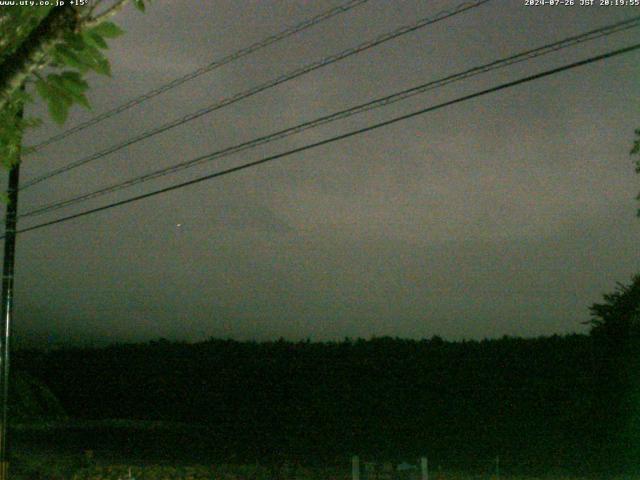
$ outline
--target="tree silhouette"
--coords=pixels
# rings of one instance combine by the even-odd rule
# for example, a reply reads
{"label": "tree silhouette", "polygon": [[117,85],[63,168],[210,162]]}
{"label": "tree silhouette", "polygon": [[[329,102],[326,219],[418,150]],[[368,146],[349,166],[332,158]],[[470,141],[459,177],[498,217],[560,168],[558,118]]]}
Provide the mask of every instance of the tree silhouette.
{"label": "tree silhouette", "polygon": [[640,274],[636,274],[629,285],[618,284],[616,290],[612,293],[604,295],[604,302],[595,304],[590,307],[592,319],[588,323],[592,324],[591,335],[594,342],[594,351],[597,361],[594,366],[595,394],[594,414],[602,419],[602,429],[599,436],[602,443],[601,451],[606,456],[617,458],[627,471],[640,472],[640,466],[637,461],[640,450],[638,442],[640,435],[640,383],[637,378],[640,364]]}
{"label": "tree silhouette", "polygon": [[591,333],[594,337],[606,340],[618,345],[629,340],[637,340],[640,335],[640,273],[632,277],[631,285],[618,284],[615,292],[603,296],[605,302],[593,304],[590,308],[592,319],[587,323],[592,326]]}
{"label": "tree silhouette", "polygon": [[[636,138],[634,144],[630,153],[632,156],[635,155],[638,157],[635,160],[635,172],[640,174],[640,129],[635,129]],[[640,192],[635,199],[640,200]],[[637,212],[637,214],[640,218],[640,207]]]}

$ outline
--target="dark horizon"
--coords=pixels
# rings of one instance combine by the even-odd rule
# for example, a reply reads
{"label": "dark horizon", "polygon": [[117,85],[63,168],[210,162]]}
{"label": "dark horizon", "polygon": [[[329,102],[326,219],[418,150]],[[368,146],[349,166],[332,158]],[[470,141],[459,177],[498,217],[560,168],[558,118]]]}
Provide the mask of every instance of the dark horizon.
{"label": "dark horizon", "polygon": [[309,336],[303,337],[286,337],[282,336],[264,337],[235,337],[228,335],[210,335],[199,338],[175,338],[162,336],[130,338],[107,337],[103,335],[92,337],[79,335],[75,336],[66,333],[62,335],[33,333],[25,335],[16,334],[13,338],[13,348],[20,350],[33,349],[38,350],[74,348],[101,348],[119,345],[144,345],[156,342],[184,343],[191,345],[205,343],[211,341],[231,341],[241,343],[253,343],[264,344],[282,341],[294,344],[310,342],[316,344],[340,343],[347,342],[368,341],[385,338],[397,340],[419,342],[432,340],[437,337],[447,343],[480,342],[499,340],[507,338],[512,339],[531,340],[546,339],[556,337],[589,336],[589,327],[585,326],[579,331],[559,332],[535,336],[513,335],[488,336],[475,338],[466,337],[452,338],[436,334],[420,337],[407,337],[392,335],[380,335],[315,338]]}

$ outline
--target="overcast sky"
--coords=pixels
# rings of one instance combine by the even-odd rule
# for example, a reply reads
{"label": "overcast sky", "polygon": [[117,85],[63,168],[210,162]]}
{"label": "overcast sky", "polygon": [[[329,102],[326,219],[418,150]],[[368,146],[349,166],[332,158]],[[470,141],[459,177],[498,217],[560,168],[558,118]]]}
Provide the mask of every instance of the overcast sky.
{"label": "overcast sky", "polygon": [[[640,221],[635,215],[640,182],[629,154],[635,128],[640,127],[640,54],[632,53],[502,91],[241,172],[18,236],[16,272],[16,340],[113,342],[157,338],[200,340],[211,336],[244,339],[284,338],[322,340],[387,335],[416,338],[438,335],[448,339],[546,335],[585,331],[589,306],[640,270]],[[496,0],[311,73],[20,192],[20,211],[83,193],[409,87],[639,14],[639,7],[525,6],[523,0]],[[116,20],[128,33],[110,44],[113,78],[90,77],[93,113],[76,108],[64,128],[47,123],[24,140],[30,145],[342,2],[338,1],[258,0],[202,2],[157,0],[142,14],[129,7]],[[22,182],[311,62],[460,3],[455,0],[371,0],[357,8],[181,86],[24,159]],[[41,217],[20,221],[24,227],[251,161],[556,66],[638,42],[640,34],[634,29],[427,93],[399,103]]]}

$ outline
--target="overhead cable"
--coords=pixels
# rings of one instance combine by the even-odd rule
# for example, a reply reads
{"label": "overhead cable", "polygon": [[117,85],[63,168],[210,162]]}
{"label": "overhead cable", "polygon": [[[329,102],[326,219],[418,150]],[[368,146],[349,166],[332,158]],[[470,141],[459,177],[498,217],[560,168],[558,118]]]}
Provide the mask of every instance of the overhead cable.
{"label": "overhead cable", "polygon": [[533,49],[471,68],[459,73],[425,83],[408,89],[321,117],[205,155],[147,173],[100,189],[92,192],[37,207],[22,214],[19,218],[39,215],[105,195],[202,164],[300,133],[306,130],[391,104],[461,80],[519,63],[589,41],[640,26],[640,15],[632,18],[599,28]]}
{"label": "overhead cable", "polygon": [[374,47],[388,41],[475,8],[492,0],[477,0],[463,3],[451,10],[444,10],[433,16],[426,17],[414,23],[402,27],[343,51],[294,70],[257,86],[224,99],[185,116],[167,123],[91,155],[80,159],[24,183],[20,190],[28,188],[43,181],[109,155],[124,148],[181,125],[232,104],[331,64]]}
{"label": "overhead cable", "polygon": [[208,64],[145,93],[121,105],[96,116],[65,131],[51,137],[31,147],[31,149],[37,151],[47,146],[123,112],[161,94],[211,71],[240,59],[266,47],[271,45],[318,24],[335,16],[346,12],[365,3],[370,0],[351,0],[343,4],[328,10],[268,37],[216,60]]}
{"label": "overhead cable", "polygon": [[364,133],[371,131],[453,105],[467,101],[487,94],[499,91],[599,61],[634,51],[640,49],[640,42],[633,45],[559,67],[548,70],[512,81],[432,106],[365,127],[273,155],[254,161],[246,163],[197,178],[109,204],[38,224],[18,230],[19,234],[68,221],[155,196],[247,169],[298,153],[329,144]]}

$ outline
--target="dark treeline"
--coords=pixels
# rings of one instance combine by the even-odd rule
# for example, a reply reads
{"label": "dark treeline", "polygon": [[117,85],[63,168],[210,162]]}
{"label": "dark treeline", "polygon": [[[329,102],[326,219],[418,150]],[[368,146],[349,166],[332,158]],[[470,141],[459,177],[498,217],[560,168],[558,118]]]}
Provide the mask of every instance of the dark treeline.
{"label": "dark treeline", "polygon": [[211,426],[210,441],[226,452],[248,458],[265,458],[275,455],[321,460],[355,453],[389,459],[414,458],[427,453],[434,464],[469,469],[486,469],[499,454],[503,469],[516,471],[551,470],[583,472],[630,470],[637,459],[633,448],[633,385],[629,371],[636,350],[611,339],[577,334],[533,339],[505,338],[493,340],[449,342],[437,337],[418,341],[388,337],[327,343],[277,341],[258,343],[216,339],[192,344],[162,340],[143,344],[125,344],[97,349],[68,348],[49,352],[23,351],[16,354],[14,364],[44,382],[59,399],[71,417],[93,419],[119,418],[195,422]]}

